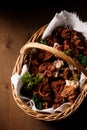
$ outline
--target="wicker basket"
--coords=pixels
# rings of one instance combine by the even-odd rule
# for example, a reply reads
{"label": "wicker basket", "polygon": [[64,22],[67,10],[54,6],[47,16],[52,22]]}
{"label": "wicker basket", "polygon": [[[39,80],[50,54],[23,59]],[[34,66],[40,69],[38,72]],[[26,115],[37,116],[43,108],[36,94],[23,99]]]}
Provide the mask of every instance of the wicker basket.
{"label": "wicker basket", "polygon": [[[38,37],[39,39],[42,35],[42,34],[47,26],[46,24],[45,26],[41,27],[29,40],[21,49],[20,51],[20,55],[18,57],[16,63],[14,67],[13,72],[12,74],[19,73],[20,73],[23,65],[24,64],[27,53],[27,50],[28,52],[29,48],[33,48],[33,47],[41,49],[48,51],[52,53],[58,57],[59,57],[71,64],[72,64],[76,67],[86,75],[87,75],[87,74],[86,70],[79,65],[72,59],[68,56],[63,53],[62,52],[55,49],[46,45],[41,44],[37,43]],[[73,105],[70,106],[67,110],[60,113],[55,113],[49,114],[45,113],[41,113],[34,111],[26,105],[25,104],[15,93],[14,88],[13,84],[12,86],[12,92],[14,99],[19,107],[27,114],[37,119],[47,121],[53,121],[57,120],[57,121],[65,118],[69,116],[77,110],[77,109],[83,101],[87,95],[87,86],[85,83],[84,87],[83,91],[82,91],[73,104]]]}

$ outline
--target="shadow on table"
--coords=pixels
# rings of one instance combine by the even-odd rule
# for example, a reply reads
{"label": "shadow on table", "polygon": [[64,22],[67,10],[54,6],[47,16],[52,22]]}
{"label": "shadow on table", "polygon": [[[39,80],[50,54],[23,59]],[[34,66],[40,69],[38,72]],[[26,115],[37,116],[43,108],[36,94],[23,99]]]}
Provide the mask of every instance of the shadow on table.
{"label": "shadow on table", "polygon": [[56,130],[61,130],[70,129],[74,129],[78,128],[80,130],[85,129],[87,126],[87,99],[84,100],[84,101],[77,110],[78,111],[76,111],[71,115],[65,119],[59,121],[49,122],[44,122],[44,125],[50,125],[50,127],[52,127]]}

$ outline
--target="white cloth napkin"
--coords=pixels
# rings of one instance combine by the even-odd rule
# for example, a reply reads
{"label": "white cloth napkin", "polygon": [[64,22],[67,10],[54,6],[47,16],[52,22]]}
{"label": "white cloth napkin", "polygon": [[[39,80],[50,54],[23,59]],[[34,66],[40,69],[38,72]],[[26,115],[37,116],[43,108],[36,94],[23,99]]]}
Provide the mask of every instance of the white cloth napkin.
{"label": "white cloth napkin", "polygon": [[11,77],[11,81],[14,87],[14,88],[16,95],[23,99],[29,99],[21,95],[20,91],[23,85],[23,83],[21,79],[22,76],[27,72],[28,72],[28,68],[26,64],[22,67],[22,71],[20,75],[17,73],[13,74]]}
{"label": "white cloth napkin", "polygon": [[48,36],[51,35],[52,32],[56,27],[64,25],[65,26],[69,26],[73,28],[75,30],[82,33],[86,40],[87,38],[87,22],[83,22],[75,12],[74,13],[66,11],[66,10],[62,11],[60,13],[56,13],[55,15],[48,25],[44,32],[42,36],[42,39],[44,39]]}
{"label": "white cloth napkin", "polygon": [[69,102],[64,103],[59,107],[55,109],[53,108],[44,109],[40,110],[35,107],[35,104],[33,100],[30,100],[29,104],[30,102],[30,108],[31,106],[32,110],[44,113],[52,113],[65,111],[66,109],[70,107],[71,103]]}

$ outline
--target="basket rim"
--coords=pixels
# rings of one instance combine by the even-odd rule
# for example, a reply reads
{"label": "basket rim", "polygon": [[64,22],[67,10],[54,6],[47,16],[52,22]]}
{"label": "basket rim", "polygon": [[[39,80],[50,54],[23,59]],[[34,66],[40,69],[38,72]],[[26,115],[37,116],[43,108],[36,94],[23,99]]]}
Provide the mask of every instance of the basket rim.
{"label": "basket rim", "polygon": [[[74,113],[79,107],[87,95],[87,88],[86,86],[79,95],[75,101],[67,110],[60,113],[54,113],[50,114],[50,113],[45,114],[47,113],[42,113],[34,111],[29,108],[29,106],[28,106],[24,103],[22,99],[19,99],[21,98],[17,96],[14,89],[14,87],[11,83],[12,89],[12,91],[13,97],[18,106],[27,114],[37,119],[47,121],[53,121],[57,120],[58,121],[62,119],[64,119]],[[14,66],[12,74],[18,73],[20,74],[22,66],[23,66],[23,63],[26,55],[25,53],[21,53],[22,52],[20,49],[20,53],[19,55]],[[34,45],[33,42],[36,43],[36,41],[38,38],[39,37],[40,37],[47,26],[46,24],[45,26],[43,26],[31,37],[28,41],[21,49],[23,49],[25,46],[30,44],[30,43]]]}

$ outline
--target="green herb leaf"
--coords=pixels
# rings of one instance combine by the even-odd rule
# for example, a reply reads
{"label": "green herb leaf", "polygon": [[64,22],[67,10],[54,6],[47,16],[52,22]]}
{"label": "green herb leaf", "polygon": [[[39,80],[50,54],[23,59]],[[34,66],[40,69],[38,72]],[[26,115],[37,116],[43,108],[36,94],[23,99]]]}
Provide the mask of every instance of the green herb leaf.
{"label": "green herb leaf", "polygon": [[74,73],[73,75],[73,79],[74,81],[78,81],[78,74]]}
{"label": "green herb leaf", "polygon": [[28,72],[24,74],[21,78],[21,80],[22,80],[24,84],[29,82],[29,80],[31,80],[33,76],[34,75],[30,75]]}
{"label": "green herb leaf", "polygon": [[83,54],[79,54],[78,57],[77,57],[79,62],[85,66],[87,66],[87,57]]}
{"label": "green herb leaf", "polygon": [[38,95],[33,95],[32,101],[33,100],[37,109],[42,109],[42,102]]}
{"label": "green herb leaf", "polygon": [[37,85],[44,77],[39,75],[41,74],[39,73],[37,73],[35,77],[34,75],[29,73],[28,71],[27,73],[22,76],[21,79],[22,80],[24,85],[26,86],[26,89],[31,89],[35,86],[33,85]]}
{"label": "green herb leaf", "polygon": [[68,50],[64,50],[63,52],[68,55],[69,55],[69,53],[73,50],[71,49],[66,49]]}
{"label": "green herb leaf", "polygon": [[46,41],[42,39],[41,39],[40,43],[46,45]]}

